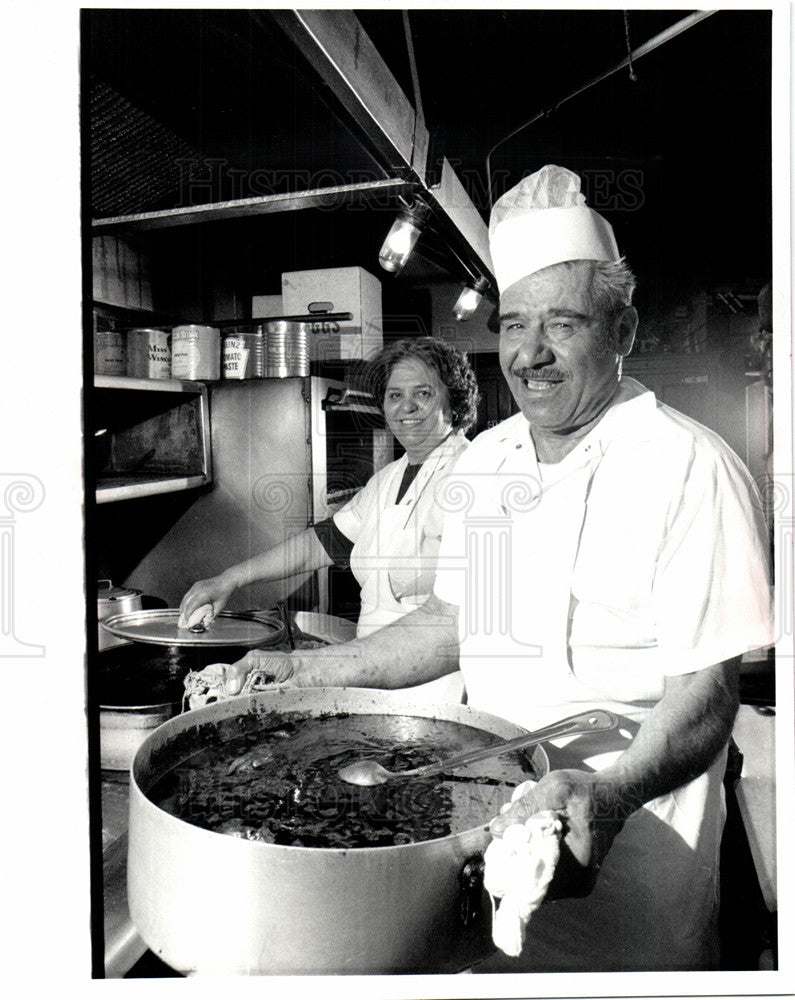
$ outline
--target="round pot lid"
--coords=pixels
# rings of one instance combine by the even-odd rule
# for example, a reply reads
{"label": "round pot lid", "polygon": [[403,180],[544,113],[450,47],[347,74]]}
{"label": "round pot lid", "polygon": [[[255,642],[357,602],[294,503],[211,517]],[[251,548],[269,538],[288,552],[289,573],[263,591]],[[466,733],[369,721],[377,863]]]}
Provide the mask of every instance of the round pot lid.
{"label": "round pot lid", "polygon": [[283,640],[285,632],[284,625],[277,616],[262,612],[248,613],[221,612],[205,630],[197,631],[178,627],[179,609],[155,609],[115,615],[102,621],[102,626],[116,636],[134,641],[171,646],[231,646],[250,647],[275,645]]}

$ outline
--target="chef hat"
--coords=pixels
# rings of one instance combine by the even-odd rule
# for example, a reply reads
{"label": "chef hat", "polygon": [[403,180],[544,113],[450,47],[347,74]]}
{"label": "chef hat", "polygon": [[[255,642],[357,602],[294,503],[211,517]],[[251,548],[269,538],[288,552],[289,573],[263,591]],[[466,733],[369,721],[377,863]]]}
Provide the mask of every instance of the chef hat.
{"label": "chef hat", "polygon": [[609,222],[585,205],[585,197],[580,192],[580,176],[557,165],[548,165],[523,180],[499,199],[492,209],[489,230],[491,256],[500,293],[522,278],[551,265],[565,261],[583,259],[613,261],[621,257]]}

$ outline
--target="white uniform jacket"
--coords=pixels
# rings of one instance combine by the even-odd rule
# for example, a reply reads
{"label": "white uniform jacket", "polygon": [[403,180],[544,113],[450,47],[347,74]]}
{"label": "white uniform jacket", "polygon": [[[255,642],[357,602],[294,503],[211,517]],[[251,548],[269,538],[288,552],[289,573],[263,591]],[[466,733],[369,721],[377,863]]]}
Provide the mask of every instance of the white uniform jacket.
{"label": "white uniform jacket", "polygon": [[[460,607],[461,666],[470,704],[532,728],[599,705],[620,715],[620,731],[570,743],[571,765],[598,769],[618,757],[663,692],[665,676],[693,672],[773,641],[766,535],[759,497],[742,463],[716,434],[664,405],[634,380],[624,379],[615,405],[559,464],[540,465],[522,413],[479,435],[459,462],[447,491],[463,498],[458,510],[447,514],[435,589],[439,597]],[[614,843],[589,898],[547,903],[531,921],[522,958],[504,960],[498,971],[679,969],[708,967],[716,903],[718,850],[724,815],[721,779],[726,762],[723,753],[704,776],[634,813]]]}

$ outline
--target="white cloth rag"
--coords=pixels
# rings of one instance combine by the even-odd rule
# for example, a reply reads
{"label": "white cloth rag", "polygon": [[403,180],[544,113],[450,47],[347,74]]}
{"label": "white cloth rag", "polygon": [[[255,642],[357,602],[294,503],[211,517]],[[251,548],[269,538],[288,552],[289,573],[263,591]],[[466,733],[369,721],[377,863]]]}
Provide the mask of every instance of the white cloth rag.
{"label": "white cloth rag", "polygon": [[182,706],[182,711],[193,710],[215,702],[224,701],[242,695],[250,695],[254,692],[297,687],[293,680],[274,681],[266,671],[255,669],[251,670],[239,690],[233,695],[228,692],[229,664],[215,663],[197,671],[190,671],[184,679],[184,692]]}
{"label": "white cloth rag", "polygon": [[198,671],[190,671],[184,679],[183,711],[197,709],[213,702],[226,700],[230,697],[227,693],[226,688],[228,665],[221,663],[209,665]]}
{"label": "white cloth rag", "polygon": [[[507,827],[502,837],[495,837],[488,846],[485,853],[484,885],[490,895],[492,904],[492,937],[495,945],[506,954],[514,957],[520,954],[524,944],[527,923],[543,901],[559,857],[562,826],[560,818],[554,811],[546,810],[532,815],[523,824],[517,823]],[[529,790],[535,782],[525,782],[514,790],[512,802]],[[495,897],[501,900],[498,908],[495,903]]]}
{"label": "white cloth rag", "polygon": [[204,604],[193,611],[191,615],[187,617],[183,614],[178,617],[177,627],[181,629],[190,629],[197,625],[201,624],[208,628],[214,618],[213,609],[212,604]]}

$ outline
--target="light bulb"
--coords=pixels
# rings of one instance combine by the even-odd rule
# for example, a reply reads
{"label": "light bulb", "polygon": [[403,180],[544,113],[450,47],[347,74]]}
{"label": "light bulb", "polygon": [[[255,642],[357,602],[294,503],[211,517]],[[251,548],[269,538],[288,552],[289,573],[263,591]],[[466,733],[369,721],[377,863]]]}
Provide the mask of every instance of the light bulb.
{"label": "light bulb", "polygon": [[420,235],[420,229],[413,217],[407,213],[401,213],[394,222],[381,248],[379,255],[379,263],[386,270],[393,273],[399,272],[405,265]]}
{"label": "light bulb", "polygon": [[459,322],[464,322],[471,318],[480,303],[482,299],[482,290],[485,286],[483,279],[479,279],[474,287],[465,287],[460,294],[453,308],[455,319]]}

